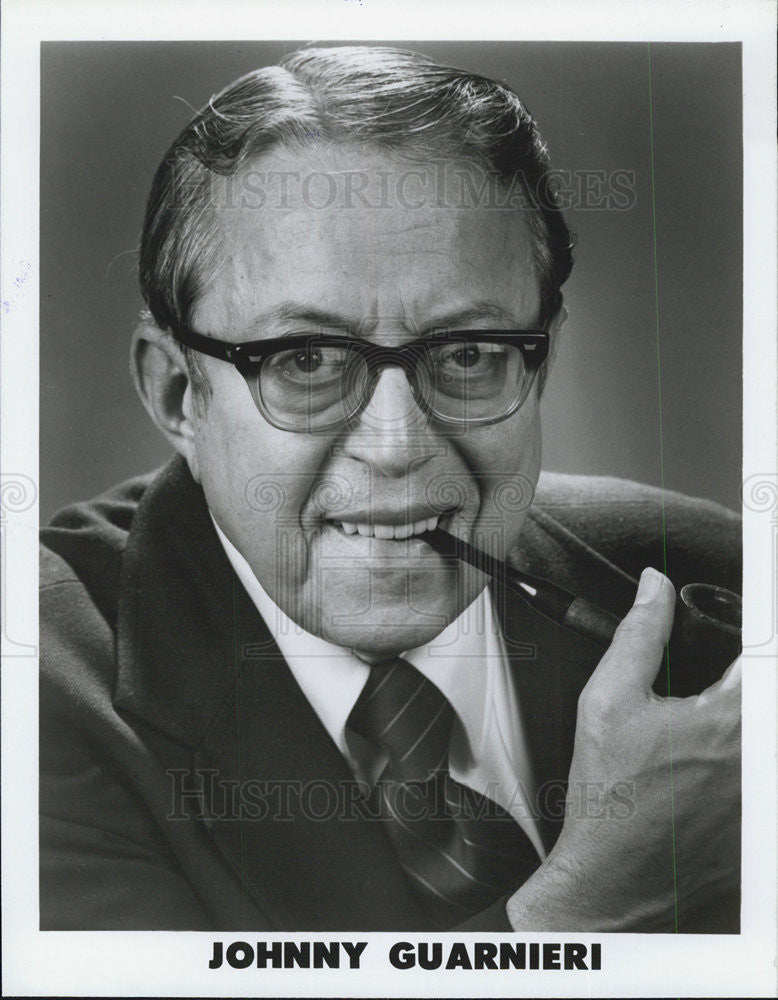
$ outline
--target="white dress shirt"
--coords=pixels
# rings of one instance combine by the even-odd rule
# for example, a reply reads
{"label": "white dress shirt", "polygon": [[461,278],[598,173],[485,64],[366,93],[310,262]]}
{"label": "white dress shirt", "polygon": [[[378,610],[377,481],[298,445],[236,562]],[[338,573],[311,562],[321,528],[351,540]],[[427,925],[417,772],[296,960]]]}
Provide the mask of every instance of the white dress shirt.
{"label": "white dress shirt", "polygon": [[[449,771],[455,780],[492,799],[509,812],[527,834],[542,859],[545,852],[532,811],[535,789],[518,702],[503,641],[494,613],[488,588],[431,642],[401,655],[437,686],[457,712],[449,750]],[[245,559],[214,522],[217,534],[236,573],[271,632],[302,691],[358,779],[372,787],[388,759],[383,751],[355,734],[346,732],[346,721],[368,677],[371,667],[347,649],[306,632],[286,615],[265,592]]]}

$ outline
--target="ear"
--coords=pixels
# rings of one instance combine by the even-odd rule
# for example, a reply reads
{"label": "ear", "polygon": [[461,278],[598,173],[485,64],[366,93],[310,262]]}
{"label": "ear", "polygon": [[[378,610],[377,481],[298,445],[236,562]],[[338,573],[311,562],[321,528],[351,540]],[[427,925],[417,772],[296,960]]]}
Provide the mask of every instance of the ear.
{"label": "ear", "polygon": [[538,399],[542,398],[552,366],[556,357],[561,336],[562,327],[567,318],[568,312],[561,297],[559,306],[548,326],[549,340],[549,353],[539,373],[538,384]]}
{"label": "ear", "polygon": [[564,303],[564,299],[560,299],[560,304],[550,323],[548,328],[550,344],[549,345],[549,354],[546,363],[547,372],[551,367],[556,357],[561,336],[562,328],[568,317],[568,312]]}
{"label": "ear", "polygon": [[193,389],[182,348],[169,333],[160,329],[150,317],[141,321],[134,331],[131,346],[130,368],[136,390],[146,410],[155,424],[173,446],[187,461],[193,477],[199,482],[199,474],[195,434],[198,416],[193,397]]}

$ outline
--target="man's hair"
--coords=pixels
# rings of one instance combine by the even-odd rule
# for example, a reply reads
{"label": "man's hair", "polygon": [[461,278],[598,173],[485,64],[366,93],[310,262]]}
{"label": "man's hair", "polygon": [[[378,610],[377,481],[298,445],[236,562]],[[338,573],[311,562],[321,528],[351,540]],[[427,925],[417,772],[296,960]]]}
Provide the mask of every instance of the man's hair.
{"label": "man's hair", "polygon": [[156,172],[147,207],[140,253],[140,281],[143,295],[156,323],[163,329],[190,326],[195,305],[218,266],[221,240],[211,198],[213,175],[232,176],[244,165],[277,146],[299,147],[314,130],[330,142],[366,145],[417,160],[445,160],[478,167],[505,190],[519,188],[539,281],[542,324],[551,318],[561,302],[560,289],[572,268],[572,240],[556,195],[548,183],[549,160],[546,148],[533,119],[511,88],[489,78],[435,63],[423,55],[395,48],[353,47],[303,49],[283,58],[278,66],[261,68],[238,79],[209,101],[174,141]]}

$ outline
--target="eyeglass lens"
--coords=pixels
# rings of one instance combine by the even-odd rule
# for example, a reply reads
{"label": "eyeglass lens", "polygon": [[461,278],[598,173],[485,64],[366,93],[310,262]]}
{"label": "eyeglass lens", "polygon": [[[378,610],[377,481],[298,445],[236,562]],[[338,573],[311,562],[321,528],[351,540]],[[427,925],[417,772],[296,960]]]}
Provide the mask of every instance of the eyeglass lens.
{"label": "eyeglass lens", "polygon": [[[295,349],[278,351],[266,358],[257,372],[246,377],[257,404],[277,426],[287,429],[312,430],[333,426],[347,421],[366,406],[378,376],[362,353],[347,345],[326,345],[319,341]],[[443,421],[463,422],[492,420],[516,408],[531,381],[521,350],[512,344],[489,342],[453,342],[425,346],[413,352],[410,370],[406,369],[414,395],[422,408]]]}

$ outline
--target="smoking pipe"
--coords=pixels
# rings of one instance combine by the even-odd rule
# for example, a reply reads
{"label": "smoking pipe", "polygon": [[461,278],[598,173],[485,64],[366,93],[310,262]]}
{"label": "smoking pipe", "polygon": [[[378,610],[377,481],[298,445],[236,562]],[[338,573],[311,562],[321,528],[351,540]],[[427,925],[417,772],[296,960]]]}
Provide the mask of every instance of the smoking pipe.
{"label": "smoking pipe", "polygon": [[[742,610],[740,597],[729,590],[710,584],[688,584],[681,589],[676,605],[673,629],[666,653],[666,670],[661,671],[654,688],[658,693],[682,696],[698,693],[716,680],[740,651]],[[527,574],[493,557],[439,527],[419,535],[439,554],[466,562],[490,576],[502,587],[515,593],[534,610],[559,625],[575,632],[603,648],[610,645],[621,619],[604,609],[548,580]]]}

